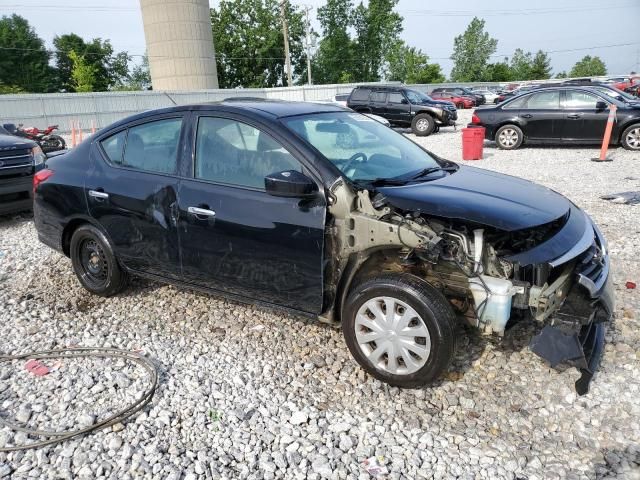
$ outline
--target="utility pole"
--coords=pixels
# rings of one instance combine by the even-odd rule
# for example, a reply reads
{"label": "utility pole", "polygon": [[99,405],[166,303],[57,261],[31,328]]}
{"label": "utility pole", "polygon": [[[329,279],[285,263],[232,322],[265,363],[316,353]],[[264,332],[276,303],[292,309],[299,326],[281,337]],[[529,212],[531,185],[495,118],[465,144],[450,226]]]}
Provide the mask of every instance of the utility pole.
{"label": "utility pole", "polygon": [[287,86],[292,86],[292,80],[291,61],[290,57],[289,44],[288,25],[286,17],[286,8],[287,0],[281,0],[280,5],[280,11],[283,30],[284,43],[285,53],[285,59],[287,74],[288,83]]}
{"label": "utility pole", "polygon": [[305,6],[305,13],[306,21],[305,25],[306,33],[306,49],[307,65],[307,69],[308,85],[310,86],[312,85],[311,64],[311,50],[312,46],[311,37],[309,16],[309,12],[314,7],[310,6]]}

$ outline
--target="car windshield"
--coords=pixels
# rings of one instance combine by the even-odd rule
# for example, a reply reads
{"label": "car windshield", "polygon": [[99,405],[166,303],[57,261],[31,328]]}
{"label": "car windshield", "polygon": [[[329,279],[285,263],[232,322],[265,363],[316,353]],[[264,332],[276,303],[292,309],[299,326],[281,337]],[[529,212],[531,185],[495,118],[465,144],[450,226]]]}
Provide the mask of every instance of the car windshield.
{"label": "car windshield", "polygon": [[427,95],[421,92],[414,90],[404,90],[405,94],[410,102],[414,104],[431,101],[433,99]]}
{"label": "car windshield", "polygon": [[638,101],[638,98],[634,96],[615,88],[593,87],[597,90],[613,98],[622,99],[628,101]]}
{"label": "car windshield", "polygon": [[376,121],[358,113],[342,112],[333,112],[291,117],[282,120],[286,127],[314,147],[348,178],[355,182],[370,182],[389,183],[410,180],[420,172],[435,171],[441,170],[441,165],[436,159],[409,139]]}

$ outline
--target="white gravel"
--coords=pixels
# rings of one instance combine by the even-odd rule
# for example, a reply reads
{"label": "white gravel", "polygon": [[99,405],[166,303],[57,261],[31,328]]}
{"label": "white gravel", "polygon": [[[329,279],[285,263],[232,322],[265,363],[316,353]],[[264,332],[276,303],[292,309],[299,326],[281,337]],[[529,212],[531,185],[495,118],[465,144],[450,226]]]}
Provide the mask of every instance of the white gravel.
{"label": "white gravel", "polygon": [[[600,194],[640,189],[640,155],[615,148],[612,163],[594,164],[588,160],[597,154],[597,148],[530,148],[504,153],[487,144],[486,159],[472,164],[534,180],[565,194],[595,218],[608,238],[613,260],[618,307],[617,320],[609,327],[603,363],[588,396],[577,398],[572,386],[579,375],[573,368],[557,374],[525,348],[534,326],[521,324],[509,332],[502,344],[469,332],[447,377],[432,388],[413,390],[393,389],[365,375],[350,357],[339,330],[299,318],[139,280],[126,293],[110,299],[89,296],[77,283],[68,260],[38,243],[29,215],[0,217],[0,354],[76,345],[142,349],[161,365],[161,385],[149,408],[122,426],[42,450],[0,455],[0,478],[165,478],[169,479],[230,478],[371,478],[358,465],[369,456],[382,455],[392,478],[525,478],[529,479],[640,478],[640,302],[638,290],[626,290],[624,282],[640,280],[640,207],[600,201]],[[129,366],[89,360],[63,363],[58,371],[39,379],[23,372],[21,364],[0,366],[0,410],[40,428],[67,427],[102,417],[144,384],[137,371]],[[419,142],[445,158],[460,161],[460,133],[448,128]],[[27,439],[0,428],[0,447]],[[471,115],[468,110],[461,115],[463,125]]]}

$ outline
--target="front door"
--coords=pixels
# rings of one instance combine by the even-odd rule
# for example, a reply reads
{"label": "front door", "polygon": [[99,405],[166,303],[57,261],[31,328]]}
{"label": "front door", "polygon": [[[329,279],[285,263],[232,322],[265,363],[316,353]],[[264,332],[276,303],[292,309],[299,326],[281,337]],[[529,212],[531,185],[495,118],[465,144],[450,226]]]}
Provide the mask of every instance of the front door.
{"label": "front door", "polygon": [[137,271],[177,279],[181,279],[177,226],[177,170],[183,117],[162,118],[129,127],[96,142],[92,145],[90,170],[85,183],[85,190],[90,214],[103,228],[112,242],[118,259],[127,267]]}
{"label": "front door", "polygon": [[399,92],[389,92],[387,100],[386,117],[391,123],[410,123],[412,119],[411,112],[411,106],[402,92],[398,91]]}
{"label": "front door", "polygon": [[202,116],[197,119],[193,172],[193,178],[181,180],[178,196],[180,214],[179,229],[185,282],[311,313],[320,313],[322,306],[325,199],[311,201],[271,196],[264,191],[264,176],[286,170],[308,171],[272,134],[247,122],[231,118]]}
{"label": "front door", "polygon": [[561,137],[561,127],[564,117],[564,113],[560,108],[560,95],[559,91],[544,91],[527,96],[529,98],[524,102],[520,108],[519,115],[524,132],[527,138],[540,141],[559,140]]}
{"label": "front door", "polygon": [[566,140],[573,140],[588,143],[601,143],[603,138],[609,111],[606,109],[597,109],[597,103],[605,100],[589,92],[574,90],[566,90],[563,102],[564,110],[564,116],[562,138]]}

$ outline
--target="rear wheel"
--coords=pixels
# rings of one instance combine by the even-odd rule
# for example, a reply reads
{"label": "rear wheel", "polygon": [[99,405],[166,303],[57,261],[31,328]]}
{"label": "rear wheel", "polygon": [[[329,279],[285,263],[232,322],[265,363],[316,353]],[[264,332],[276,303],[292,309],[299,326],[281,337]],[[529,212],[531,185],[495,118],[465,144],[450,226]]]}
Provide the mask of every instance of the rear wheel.
{"label": "rear wheel", "polygon": [[343,317],[343,335],[350,351],[358,363],[372,376],[391,385],[410,388],[425,385],[437,379],[447,368],[455,353],[455,339],[456,319],[450,305],[440,293],[421,279],[408,274],[384,274],[365,281],[352,290],[347,300]]}
{"label": "rear wheel", "polygon": [[496,144],[500,149],[511,150],[519,148],[523,142],[523,133],[521,129],[514,125],[504,125],[497,130],[495,137]]}
{"label": "rear wheel", "polygon": [[640,149],[640,124],[635,124],[627,128],[623,133],[621,139],[621,143],[624,148],[628,150],[639,151]]}
{"label": "rear wheel", "polygon": [[412,132],[417,136],[426,136],[430,135],[433,131],[435,127],[435,120],[428,114],[419,114],[414,117],[411,124]]}
{"label": "rear wheel", "polygon": [[127,279],[126,272],[121,269],[107,239],[101,231],[92,225],[81,225],[72,235],[70,246],[70,255],[75,273],[83,287],[94,294],[107,297],[116,294],[125,287]]}

